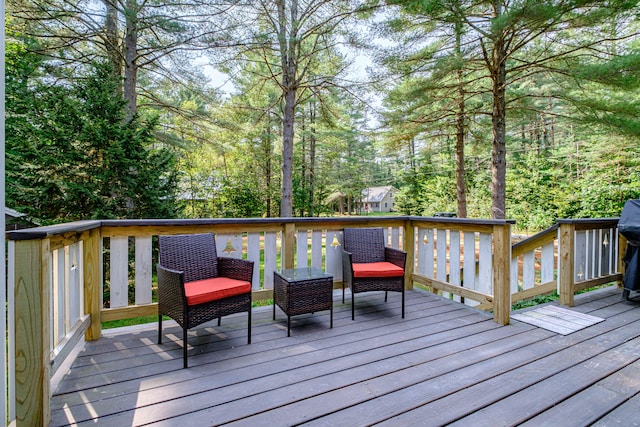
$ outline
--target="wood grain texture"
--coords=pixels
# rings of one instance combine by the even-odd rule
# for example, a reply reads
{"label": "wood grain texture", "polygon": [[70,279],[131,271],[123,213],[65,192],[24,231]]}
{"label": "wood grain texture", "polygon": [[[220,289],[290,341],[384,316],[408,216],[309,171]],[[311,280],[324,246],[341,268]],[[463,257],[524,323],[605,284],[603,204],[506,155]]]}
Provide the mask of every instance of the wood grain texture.
{"label": "wood grain texture", "polygon": [[16,331],[15,336],[16,426],[42,426],[47,424],[49,419],[49,350],[50,345],[49,334],[49,317],[45,315],[49,310],[49,286],[44,286],[43,280],[51,268],[50,264],[47,240],[15,241],[15,323]]}
{"label": "wood grain texture", "polygon": [[99,339],[101,334],[101,317],[100,317],[102,306],[102,274],[101,270],[102,260],[102,241],[100,229],[95,229],[90,232],[88,239],[83,243],[83,264],[84,286],[84,313],[91,315],[91,324],[85,334],[85,339],[90,341]]}

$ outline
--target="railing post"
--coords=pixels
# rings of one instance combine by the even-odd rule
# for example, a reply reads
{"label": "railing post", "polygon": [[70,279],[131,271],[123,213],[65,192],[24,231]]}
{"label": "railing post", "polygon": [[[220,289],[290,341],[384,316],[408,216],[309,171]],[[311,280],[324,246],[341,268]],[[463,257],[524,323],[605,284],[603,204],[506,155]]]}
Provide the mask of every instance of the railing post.
{"label": "railing post", "polygon": [[287,269],[294,268],[295,239],[295,223],[286,223],[284,227],[282,249],[282,262],[281,260],[282,267]]}
{"label": "railing post", "polygon": [[[617,271],[624,276],[625,268],[624,258],[627,248],[627,239],[623,236],[616,230],[618,238],[618,248],[617,255],[618,253],[617,262]],[[618,287],[623,287],[623,282],[621,279],[618,283]]]}
{"label": "railing post", "polygon": [[49,247],[49,239],[43,240],[24,240],[15,242],[15,378],[16,426],[44,426],[49,424],[50,416],[50,315],[49,311],[51,263]]}
{"label": "railing post", "polygon": [[90,230],[88,239],[84,241],[83,245],[84,249],[83,259],[84,263],[84,305],[85,313],[91,315],[91,323],[85,334],[85,339],[89,341],[100,339],[101,333],[102,284],[101,260],[102,248],[101,229],[98,228]]}
{"label": "railing post", "polygon": [[409,290],[413,289],[413,284],[412,277],[415,267],[416,260],[415,257],[415,229],[411,220],[406,220],[404,224],[404,230],[403,234],[404,240],[403,245],[403,249],[407,254],[407,260],[405,270],[405,289]]}
{"label": "railing post", "polygon": [[558,239],[559,245],[559,271],[558,275],[560,303],[570,307],[574,306],[574,291],[575,269],[575,225],[571,223],[561,223],[559,229],[559,235]]}
{"label": "railing post", "polygon": [[511,225],[507,222],[506,224],[493,226],[493,244],[494,248],[493,263],[493,275],[494,321],[502,325],[506,325],[510,323],[511,300],[510,283],[511,261]]}

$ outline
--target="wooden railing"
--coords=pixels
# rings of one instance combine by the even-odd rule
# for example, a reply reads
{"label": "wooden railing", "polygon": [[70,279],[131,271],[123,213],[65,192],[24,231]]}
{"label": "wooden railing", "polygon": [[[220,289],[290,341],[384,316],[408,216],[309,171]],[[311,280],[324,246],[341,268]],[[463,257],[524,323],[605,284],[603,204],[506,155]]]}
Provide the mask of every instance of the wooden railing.
{"label": "wooden railing", "polygon": [[561,303],[568,306],[574,306],[574,296],[576,292],[592,287],[616,281],[620,282],[622,278],[623,264],[622,260],[626,249],[626,240],[617,231],[618,219],[594,219],[558,220],[559,229],[558,234],[559,247],[558,254],[558,286]]}
{"label": "wooden railing", "polygon": [[215,232],[219,256],[241,257],[255,261],[253,289],[254,300],[272,299],[273,270],[312,265],[333,274],[335,287],[341,287],[342,275],[341,257],[342,231],[345,227],[384,227],[388,245],[407,251],[406,288],[411,289],[415,283],[454,300],[493,312],[494,321],[508,325],[512,301],[558,290],[564,304],[573,305],[573,293],[586,287],[621,279],[619,264],[624,243],[616,232],[617,219],[597,220],[562,220],[553,228],[512,246],[511,221],[412,217],[392,217],[159,220],[87,221],[8,232],[9,357],[8,370],[8,419],[19,425],[47,425],[51,380],[79,341],[100,339],[102,322],[157,314],[153,298],[157,235]]}

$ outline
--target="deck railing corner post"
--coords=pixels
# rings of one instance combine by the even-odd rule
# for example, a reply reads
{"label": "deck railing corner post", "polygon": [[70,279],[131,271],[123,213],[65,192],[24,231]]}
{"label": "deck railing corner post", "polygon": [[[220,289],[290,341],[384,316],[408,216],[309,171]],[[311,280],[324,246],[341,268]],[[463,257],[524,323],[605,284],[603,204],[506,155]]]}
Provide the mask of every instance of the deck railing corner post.
{"label": "deck railing corner post", "polygon": [[103,275],[101,270],[102,260],[102,242],[101,229],[97,228],[90,231],[89,238],[85,241],[84,248],[84,294],[85,313],[90,315],[91,319],[91,323],[85,334],[85,339],[89,341],[100,339],[101,333],[101,319],[102,297],[102,279]]}
{"label": "deck railing corner post", "polygon": [[511,300],[510,283],[511,261],[511,223],[507,223],[493,226],[493,243],[494,247],[493,264],[493,287],[494,309],[494,321],[502,325],[508,325],[510,322]]}
{"label": "deck railing corner post", "polygon": [[[617,268],[618,272],[622,274],[622,277],[624,277],[625,268],[625,264],[624,259],[627,248],[627,239],[623,235],[618,232],[618,246],[617,255],[618,253],[617,262]],[[618,281],[618,287],[623,287],[623,281],[622,279]]]}
{"label": "deck railing corner post", "polygon": [[48,239],[34,239],[15,241],[15,308],[15,418],[15,426],[31,426],[48,425],[50,418],[50,340],[49,311],[51,260]]}
{"label": "deck railing corner post", "polygon": [[408,219],[404,221],[403,239],[404,237],[403,249],[407,254],[407,260],[405,268],[405,289],[409,290],[413,289],[413,283],[412,276],[415,268],[416,262],[415,239],[415,229],[412,220]]}
{"label": "deck railing corner post", "polygon": [[561,304],[570,307],[574,306],[575,262],[575,224],[568,222],[564,222],[559,225],[558,234],[559,249],[558,250],[559,256],[558,290]]}

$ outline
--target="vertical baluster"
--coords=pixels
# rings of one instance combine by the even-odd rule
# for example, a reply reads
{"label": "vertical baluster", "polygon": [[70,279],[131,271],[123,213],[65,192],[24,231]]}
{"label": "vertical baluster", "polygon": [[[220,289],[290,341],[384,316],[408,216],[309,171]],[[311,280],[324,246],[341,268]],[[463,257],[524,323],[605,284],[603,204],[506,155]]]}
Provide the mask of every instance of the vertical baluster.
{"label": "vertical baluster", "polygon": [[78,283],[77,288],[79,305],[78,306],[79,313],[79,317],[82,317],[86,314],[85,309],[85,302],[84,297],[85,287],[84,276],[85,272],[84,267],[84,248],[85,242],[81,240],[78,244],[78,267],[77,271]]}
{"label": "vertical baluster", "polygon": [[[460,259],[460,231],[450,231],[449,258],[449,283],[456,285],[460,285],[461,281],[460,272],[460,268],[461,264]],[[460,297],[454,294],[454,300],[460,302]]]}
{"label": "vertical baluster", "polygon": [[135,305],[148,304],[152,302],[152,238],[149,236],[137,236],[135,239]]}
{"label": "vertical baluster", "polygon": [[575,283],[587,279],[589,269],[588,266],[588,255],[587,257],[588,243],[587,232],[581,231],[575,231],[575,240],[574,251],[575,261],[574,268],[575,274],[573,279]]}
{"label": "vertical baluster", "polygon": [[487,233],[479,233],[479,249],[478,272],[479,272],[478,279],[478,290],[483,293],[493,295],[492,261],[492,235]]}
{"label": "vertical baluster", "polygon": [[319,269],[323,269],[322,244],[322,239],[323,235],[322,230],[312,230],[312,241],[311,246],[312,244],[311,257],[311,266]]}
{"label": "vertical baluster", "polygon": [[[464,287],[474,290],[477,290],[476,275],[476,233],[468,231],[465,231],[463,236],[464,240],[464,262],[463,283]],[[473,301],[468,298],[464,301],[468,304],[475,305]]]}
{"label": "vertical baluster", "polygon": [[[447,272],[446,268],[447,264],[447,230],[443,229],[438,229],[436,237],[436,279],[442,282],[447,282]],[[448,292],[442,292],[442,295],[446,298],[448,298],[449,294]]]}
{"label": "vertical baluster", "polygon": [[110,238],[110,308],[123,307],[128,306],[128,237],[116,236]]}
{"label": "vertical baluster", "polygon": [[276,241],[276,232],[265,232],[264,255],[264,289],[273,289],[273,273],[276,269],[277,248]]}
{"label": "vertical baluster", "polygon": [[544,284],[550,282],[554,280],[555,262],[555,246],[553,242],[545,244],[542,248],[541,259],[541,283]]}
{"label": "vertical baluster", "polygon": [[519,257],[512,257],[511,261],[510,272],[510,291],[512,295],[519,291],[518,285],[519,286],[518,280],[519,266]]}
{"label": "vertical baluster", "polygon": [[308,237],[309,235],[307,230],[299,230],[296,234],[296,263],[297,267],[301,268],[305,268],[309,266],[308,243]]}
{"label": "vertical baluster", "polygon": [[[342,248],[343,243],[342,232],[337,230],[331,230],[326,232],[326,256],[325,260],[327,273],[333,275],[333,280],[338,282],[342,280],[343,276],[342,271]],[[339,245],[332,245],[334,242],[334,236]]]}
{"label": "vertical baluster", "polygon": [[400,247],[400,231],[399,227],[392,227],[391,230],[391,247],[397,249],[401,248]]}
{"label": "vertical baluster", "polygon": [[529,289],[535,286],[535,250],[532,250],[523,254],[523,289]]}
{"label": "vertical baluster", "polygon": [[435,239],[435,234],[433,228],[425,229],[425,234],[426,242],[422,240],[425,245],[424,248],[425,256],[424,273],[425,277],[432,279],[435,277]]}
{"label": "vertical baluster", "polygon": [[68,281],[67,308],[68,316],[66,333],[70,332],[80,319],[82,314],[81,305],[81,295],[84,291],[79,286],[79,264],[80,252],[79,243],[77,242],[69,246],[69,260]]}
{"label": "vertical baluster", "polygon": [[426,268],[429,259],[427,251],[428,233],[428,229],[418,228],[417,253],[417,260],[418,258],[417,267],[417,274],[427,277]]}
{"label": "vertical baluster", "polygon": [[585,240],[585,245],[584,249],[585,257],[585,267],[583,271],[583,280],[587,280],[593,278],[596,272],[596,260],[595,258],[598,250],[596,248],[596,230],[584,230]]}
{"label": "vertical baluster", "polygon": [[261,237],[260,233],[253,232],[249,232],[247,236],[247,259],[254,262],[252,284],[252,289],[256,290],[260,289],[260,243]]}
{"label": "vertical baluster", "polygon": [[65,253],[64,248],[52,251],[52,300],[53,309],[52,313],[53,327],[51,335],[52,340],[51,344],[53,349],[65,335],[66,294],[65,293]]}
{"label": "vertical baluster", "polygon": [[610,241],[610,245],[609,274],[613,274],[617,273],[617,262],[616,262],[618,255],[618,237],[616,228],[610,228],[610,234],[611,238]]}

